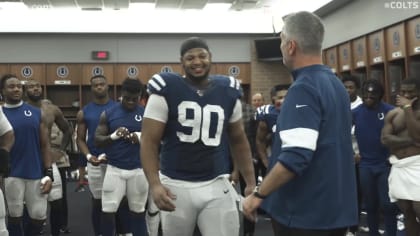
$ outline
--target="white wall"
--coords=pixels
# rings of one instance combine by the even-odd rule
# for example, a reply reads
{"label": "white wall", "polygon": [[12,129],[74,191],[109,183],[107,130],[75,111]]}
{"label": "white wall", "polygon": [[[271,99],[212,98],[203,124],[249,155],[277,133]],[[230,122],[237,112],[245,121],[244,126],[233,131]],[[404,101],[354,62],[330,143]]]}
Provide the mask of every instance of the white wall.
{"label": "white wall", "polygon": [[[114,63],[123,63],[128,62],[137,63],[148,62],[146,63],[175,62],[179,62],[179,50],[181,42],[192,35],[183,35],[161,34],[152,35],[146,34],[4,34],[0,36],[0,53],[1,51],[0,63],[32,63],[36,62],[45,63],[85,63],[94,62],[91,59],[91,51],[100,50],[106,50],[110,51],[110,60],[105,62]],[[254,39],[268,35],[222,35],[201,35],[207,41],[212,52],[214,62],[251,62],[251,45]]]}
{"label": "white wall", "polygon": [[[354,0],[342,8],[328,15],[323,18],[326,28],[326,33],[324,43],[324,49],[358,37],[385,27],[405,20],[420,14],[420,4],[418,0]],[[402,7],[399,9],[395,8],[397,7]]]}

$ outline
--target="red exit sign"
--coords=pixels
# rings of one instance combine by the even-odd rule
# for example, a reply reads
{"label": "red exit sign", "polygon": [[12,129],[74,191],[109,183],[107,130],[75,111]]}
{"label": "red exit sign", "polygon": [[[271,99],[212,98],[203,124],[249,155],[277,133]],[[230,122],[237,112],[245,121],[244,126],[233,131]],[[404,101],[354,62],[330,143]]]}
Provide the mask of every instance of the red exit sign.
{"label": "red exit sign", "polygon": [[108,60],[110,55],[109,51],[92,51],[92,59],[95,60]]}

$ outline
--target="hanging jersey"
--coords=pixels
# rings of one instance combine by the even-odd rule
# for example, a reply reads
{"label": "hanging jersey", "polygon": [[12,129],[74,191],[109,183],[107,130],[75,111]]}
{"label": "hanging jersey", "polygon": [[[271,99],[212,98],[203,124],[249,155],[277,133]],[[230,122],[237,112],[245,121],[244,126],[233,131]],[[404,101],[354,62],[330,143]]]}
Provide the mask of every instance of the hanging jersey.
{"label": "hanging jersey", "polygon": [[[132,169],[141,168],[140,157],[140,144],[133,144],[126,140],[122,139],[118,139],[113,141],[112,145],[106,149],[107,158],[110,165],[117,167],[121,169],[131,170]],[[112,133],[120,127],[126,127],[130,133],[135,132],[141,132],[144,109],[142,106],[138,105],[135,110],[131,111],[125,110],[119,102],[118,104],[106,110],[107,126],[108,124],[109,133]]]}
{"label": "hanging jersey", "polygon": [[43,164],[40,145],[40,134],[41,114],[41,110],[38,108],[25,103],[20,106],[12,107],[3,106],[3,111],[13,128],[15,139],[15,143],[10,152],[10,162],[11,166],[10,177],[15,177],[27,179],[39,179],[43,177]]}
{"label": "hanging jersey", "polygon": [[100,116],[103,111],[111,107],[117,103],[113,100],[109,100],[106,104],[97,104],[93,102],[88,103],[83,109],[84,121],[86,125],[87,129],[87,138],[86,142],[88,147],[91,154],[96,156],[100,154],[105,153],[105,150],[101,148],[97,148],[94,144],[95,134],[96,129],[99,123]]}
{"label": "hanging jersey", "polygon": [[148,84],[148,92],[159,95],[164,97],[168,106],[168,118],[163,136],[160,159],[160,167],[163,174],[175,179],[191,181],[203,181],[212,179],[221,174],[229,173],[230,163],[231,163],[227,136],[227,128],[236,103],[241,95],[240,85],[238,81],[232,77],[220,76],[213,76],[209,78],[209,86],[204,90],[198,90],[187,83],[187,81],[180,75],[172,73],[163,73],[158,75],[154,75]]}

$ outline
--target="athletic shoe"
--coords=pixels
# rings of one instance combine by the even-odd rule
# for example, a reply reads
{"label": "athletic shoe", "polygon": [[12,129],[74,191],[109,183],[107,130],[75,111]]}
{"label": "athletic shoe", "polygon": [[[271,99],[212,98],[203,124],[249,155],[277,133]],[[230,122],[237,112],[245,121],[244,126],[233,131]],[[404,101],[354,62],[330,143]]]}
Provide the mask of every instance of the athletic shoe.
{"label": "athletic shoe", "polygon": [[82,192],[86,191],[85,187],[84,186],[86,185],[82,184],[78,184],[78,185],[75,190],[75,192]]}
{"label": "athletic shoe", "polygon": [[70,234],[71,232],[69,228],[67,227],[62,227],[64,228],[60,228],[60,232],[66,234]]}

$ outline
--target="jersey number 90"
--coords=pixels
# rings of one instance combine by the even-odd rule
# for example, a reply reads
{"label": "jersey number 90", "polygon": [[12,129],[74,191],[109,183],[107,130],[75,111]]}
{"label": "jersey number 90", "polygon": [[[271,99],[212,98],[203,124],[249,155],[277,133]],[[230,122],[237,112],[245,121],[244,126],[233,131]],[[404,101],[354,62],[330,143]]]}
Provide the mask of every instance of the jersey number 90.
{"label": "jersey number 90", "polygon": [[[210,146],[217,146],[220,144],[223,127],[224,119],[224,112],[222,107],[218,105],[210,105],[208,104],[202,107],[197,103],[192,101],[182,101],[178,106],[178,121],[182,126],[187,127],[191,127],[191,134],[186,134],[182,132],[177,132],[177,135],[182,142],[194,143],[200,139],[205,145]],[[210,125],[216,125],[216,131],[212,136],[210,133]],[[187,118],[187,111],[190,110],[194,113],[192,118]],[[212,117],[217,117],[217,119],[211,120]]]}

